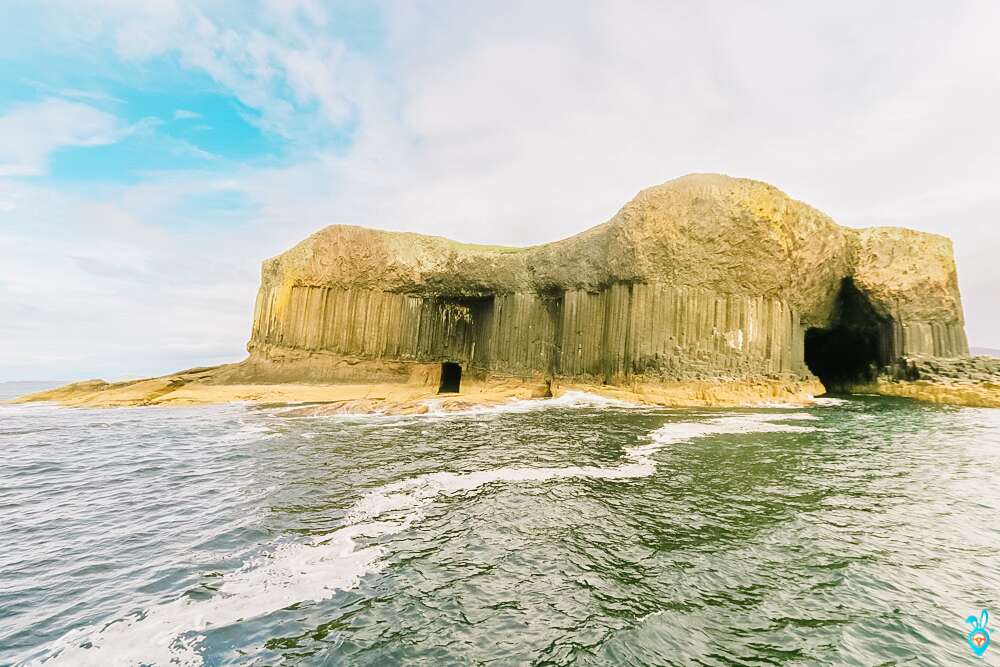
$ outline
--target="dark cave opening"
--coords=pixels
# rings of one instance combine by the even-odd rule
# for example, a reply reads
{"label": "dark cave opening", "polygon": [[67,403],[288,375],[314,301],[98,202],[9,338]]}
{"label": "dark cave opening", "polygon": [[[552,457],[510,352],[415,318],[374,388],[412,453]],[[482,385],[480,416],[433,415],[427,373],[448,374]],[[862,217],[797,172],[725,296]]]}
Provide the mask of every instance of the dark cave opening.
{"label": "dark cave opening", "polygon": [[813,374],[819,378],[828,391],[832,392],[849,390],[851,386],[874,380],[880,367],[888,361],[881,358],[882,343],[881,339],[887,320],[879,315],[865,295],[855,286],[850,278],[844,278],[829,328],[810,328],[806,330],[804,342],[805,363]]}
{"label": "dark cave opening", "polygon": [[878,338],[876,334],[839,327],[829,329],[809,328],[805,335],[805,361],[811,372],[819,378],[828,391],[846,390],[852,385],[874,379],[878,366]]}
{"label": "dark cave opening", "polygon": [[443,362],[441,366],[441,379],[438,393],[459,393],[462,371],[460,364],[452,362]]}

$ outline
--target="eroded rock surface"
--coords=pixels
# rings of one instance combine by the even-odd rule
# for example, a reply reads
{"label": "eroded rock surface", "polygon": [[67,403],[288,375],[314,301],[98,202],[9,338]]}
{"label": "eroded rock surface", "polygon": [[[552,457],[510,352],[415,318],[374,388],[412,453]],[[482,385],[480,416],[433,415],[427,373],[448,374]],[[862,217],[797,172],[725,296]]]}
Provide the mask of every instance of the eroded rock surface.
{"label": "eroded rock surface", "polygon": [[[522,249],[461,244],[441,238],[340,226],[327,227],[264,265],[249,348],[252,362],[280,373],[307,375],[322,367],[327,377],[336,376],[345,358],[405,361],[453,361],[480,375],[564,377],[621,385],[637,381],[811,377],[804,356],[807,329],[865,328],[874,338],[873,364],[883,368],[907,353],[952,356],[968,354],[951,244],[945,237],[893,228],[849,229],[764,182],[708,174],[687,176],[641,192],[609,221],[563,241]],[[846,283],[866,302],[863,323],[855,312],[844,314]]]}
{"label": "eroded rock surface", "polygon": [[1000,358],[985,356],[951,358],[912,356],[899,359],[870,382],[857,384],[852,388],[856,391],[898,396],[936,403],[981,407],[1000,408]]}
{"label": "eroded rock surface", "polygon": [[[312,411],[333,413],[372,409],[371,401],[408,407],[414,395],[434,395],[446,363],[460,375],[463,387],[507,382],[521,392],[540,386],[588,386],[623,391],[642,401],[669,404],[737,404],[769,399],[798,401],[822,390],[815,376],[832,388],[881,385],[900,358],[962,358],[969,353],[951,243],[945,237],[896,228],[851,229],[840,226],[823,213],[760,181],[697,173],[644,190],[605,223],[561,241],[527,248],[470,245],[441,238],[339,225],[324,228],[282,254],[264,262],[246,362],[120,386],[80,386],[77,392],[126,401],[148,389],[149,403],[187,400],[196,395],[276,396],[288,394],[259,388],[278,384],[332,403]],[[318,385],[396,387],[395,400],[364,390],[311,392],[303,388]]]}

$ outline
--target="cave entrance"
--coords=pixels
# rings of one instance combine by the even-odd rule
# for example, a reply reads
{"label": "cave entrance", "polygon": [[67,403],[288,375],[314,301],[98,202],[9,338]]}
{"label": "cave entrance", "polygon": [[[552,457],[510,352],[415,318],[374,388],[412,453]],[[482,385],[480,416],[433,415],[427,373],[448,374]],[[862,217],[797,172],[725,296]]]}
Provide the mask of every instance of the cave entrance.
{"label": "cave entrance", "polygon": [[443,362],[441,365],[441,379],[438,393],[459,393],[462,371],[460,364],[452,362]]}
{"label": "cave entrance", "polygon": [[874,380],[880,367],[888,362],[881,353],[883,332],[887,331],[888,318],[880,316],[866,296],[856,287],[850,278],[845,278],[838,296],[830,326],[826,328],[810,328],[806,330],[804,342],[804,360],[811,372],[818,377],[829,392],[849,391],[852,386]]}

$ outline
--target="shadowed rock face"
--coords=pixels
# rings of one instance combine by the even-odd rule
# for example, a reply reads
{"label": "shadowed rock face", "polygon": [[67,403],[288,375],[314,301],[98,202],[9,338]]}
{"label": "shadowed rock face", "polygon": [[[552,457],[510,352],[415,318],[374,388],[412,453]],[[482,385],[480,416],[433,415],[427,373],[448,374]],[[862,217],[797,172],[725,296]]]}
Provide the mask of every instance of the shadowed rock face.
{"label": "shadowed rock face", "polygon": [[246,367],[280,378],[332,381],[385,380],[365,375],[390,363],[455,361],[479,376],[586,378],[612,384],[658,380],[811,376],[805,357],[816,358],[815,341],[824,340],[822,374],[837,366],[837,355],[853,355],[849,375],[865,375],[905,355],[962,356],[968,353],[952,248],[947,238],[896,228],[849,229],[765,183],[716,175],[690,175],[643,191],[608,222],[561,241],[525,249],[462,244],[441,238],[344,226],[328,226],[264,265]]}

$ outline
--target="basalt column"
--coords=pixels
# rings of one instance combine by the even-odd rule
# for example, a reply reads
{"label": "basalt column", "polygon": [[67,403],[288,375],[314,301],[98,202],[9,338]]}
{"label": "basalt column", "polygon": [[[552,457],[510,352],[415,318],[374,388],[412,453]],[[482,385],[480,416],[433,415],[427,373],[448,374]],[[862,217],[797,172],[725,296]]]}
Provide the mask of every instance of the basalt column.
{"label": "basalt column", "polygon": [[642,191],[607,222],[564,240],[525,249],[471,245],[434,237],[340,225],[326,227],[283,254],[264,263],[249,349],[256,376],[308,381],[382,381],[386,373],[404,379],[412,375],[405,365],[454,363],[477,378],[564,378],[611,384],[684,380],[814,382],[813,372],[834,385],[861,380],[905,355],[953,357],[968,353],[952,248],[947,238],[896,228],[848,229],[763,182],[697,173]]}

